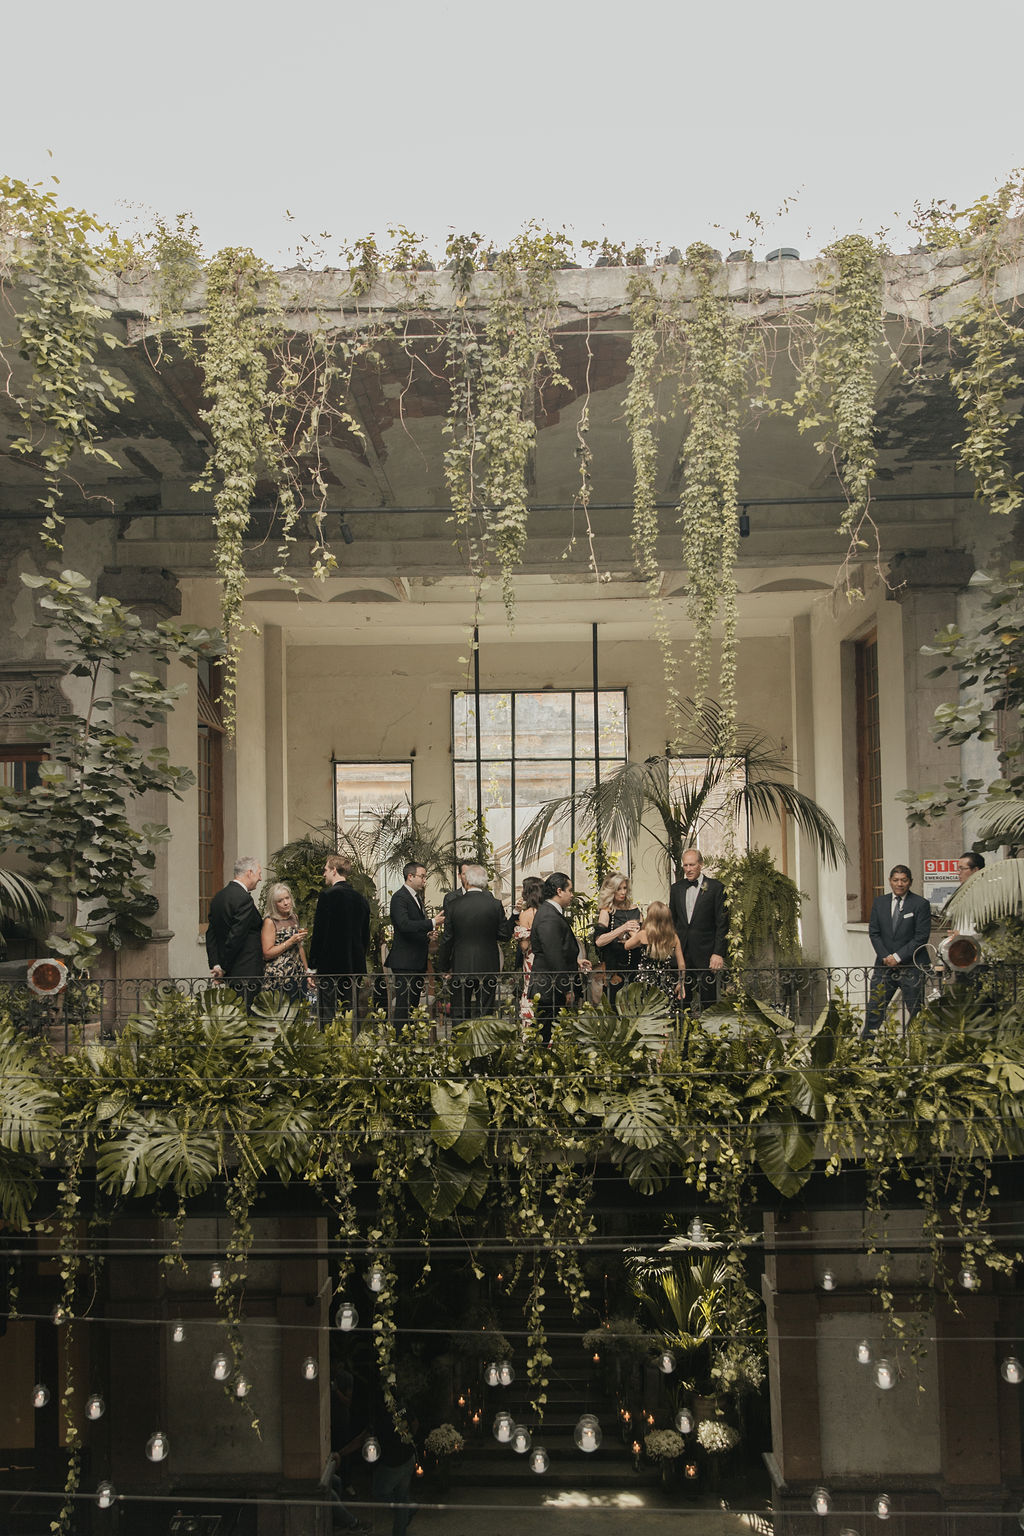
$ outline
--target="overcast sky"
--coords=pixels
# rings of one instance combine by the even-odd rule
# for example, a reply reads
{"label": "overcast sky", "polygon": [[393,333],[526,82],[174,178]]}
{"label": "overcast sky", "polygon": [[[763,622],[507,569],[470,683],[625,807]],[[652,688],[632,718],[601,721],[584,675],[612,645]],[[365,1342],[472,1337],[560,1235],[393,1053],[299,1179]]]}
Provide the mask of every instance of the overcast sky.
{"label": "overcast sky", "polygon": [[120,225],[191,211],[209,252],[227,244],[250,245],[277,265],[285,264],[303,236],[320,236],[330,265],[344,241],[400,221],[440,247],[449,229],[478,230],[500,245],[532,218],[573,235],[682,246],[702,238],[723,249],[752,209],[766,221],[757,252],[786,243],[812,255],[839,232],[889,230],[897,250],[909,243],[899,221],[919,198],[970,201],[1024,162],[1020,0],[717,0],[588,0],[333,0],[177,0],[159,5],[140,0],[54,0],[5,10],[1,171],[26,180],[59,175],[64,198]]}

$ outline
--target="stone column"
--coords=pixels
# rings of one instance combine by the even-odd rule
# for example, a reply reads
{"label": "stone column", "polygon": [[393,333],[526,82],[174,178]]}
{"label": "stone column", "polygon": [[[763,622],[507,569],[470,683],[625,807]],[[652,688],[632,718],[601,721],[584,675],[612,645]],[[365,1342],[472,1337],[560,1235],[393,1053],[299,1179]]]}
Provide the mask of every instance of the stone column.
{"label": "stone column", "polygon": [[[895,556],[888,567],[893,598],[901,606],[904,655],[904,683],[906,706],[906,757],[909,788],[936,786],[961,768],[958,749],[934,743],[931,733],[936,707],[957,700],[959,690],[953,674],[931,677],[936,660],[921,654],[921,647],[932,642],[938,630],[958,620],[957,595],[966,588],[975,564],[969,552],[954,550],[910,550]],[[961,817],[949,813],[935,828],[912,828],[909,832],[910,864],[914,872],[916,888],[920,889],[924,858],[954,856],[961,851]]]}

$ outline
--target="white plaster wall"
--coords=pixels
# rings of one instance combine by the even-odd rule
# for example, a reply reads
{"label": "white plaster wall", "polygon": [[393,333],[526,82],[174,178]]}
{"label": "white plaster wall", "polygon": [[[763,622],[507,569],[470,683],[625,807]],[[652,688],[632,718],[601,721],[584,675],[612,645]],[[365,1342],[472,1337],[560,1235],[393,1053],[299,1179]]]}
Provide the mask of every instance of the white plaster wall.
{"label": "white plaster wall", "polygon": [[[289,825],[292,837],[329,819],[332,813],[332,759],[413,761],[414,799],[436,805],[438,821],[452,812],[451,692],[465,686],[464,645],[418,644],[412,635],[408,646],[291,646],[287,664]],[[634,760],[665,751],[666,729],[660,655],[654,642],[606,642],[600,650],[600,686],[627,689],[629,752]],[[481,648],[481,688],[528,690],[586,688],[591,684],[591,645],[524,638],[513,642]],[[787,728],[790,715],[789,639],[778,637],[742,643],[739,670],[739,713],[742,720],[774,733]],[[638,897],[645,902],[666,893],[656,847],[648,840],[634,852],[633,873]],[[778,828],[754,827],[753,839],[780,852]]]}

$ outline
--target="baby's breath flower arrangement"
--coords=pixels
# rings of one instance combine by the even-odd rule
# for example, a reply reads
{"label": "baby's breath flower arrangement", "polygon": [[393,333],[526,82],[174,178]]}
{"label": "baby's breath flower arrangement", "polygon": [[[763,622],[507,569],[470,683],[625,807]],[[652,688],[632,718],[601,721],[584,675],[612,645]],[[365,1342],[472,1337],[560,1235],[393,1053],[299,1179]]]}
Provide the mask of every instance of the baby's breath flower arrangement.
{"label": "baby's breath flower arrangement", "polygon": [[736,1430],[722,1420],[716,1419],[701,1420],[697,1428],[697,1439],[702,1448],[711,1453],[723,1453],[732,1449],[738,1442],[740,1437]]}
{"label": "baby's breath flower arrangement", "polygon": [[684,1453],[685,1443],[681,1435],[673,1429],[657,1429],[649,1432],[645,1437],[644,1446],[646,1455],[653,1461],[666,1460],[673,1460]]}
{"label": "baby's breath flower arrangement", "polygon": [[425,1438],[424,1446],[427,1453],[438,1458],[460,1453],[464,1446],[463,1437],[451,1423],[444,1423],[430,1430]]}

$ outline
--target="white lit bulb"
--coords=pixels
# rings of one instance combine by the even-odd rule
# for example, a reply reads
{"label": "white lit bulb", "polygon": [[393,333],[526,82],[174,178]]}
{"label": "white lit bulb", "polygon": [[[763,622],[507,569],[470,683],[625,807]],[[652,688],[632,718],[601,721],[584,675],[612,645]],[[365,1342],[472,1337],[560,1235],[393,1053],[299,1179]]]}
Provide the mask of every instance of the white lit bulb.
{"label": "white lit bulb", "polygon": [[704,1241],[705,1237],[705,1230],[701,1220],[697,1215],[691,1219],[688,1230],[688,1235],[691,1242],[700,1243]]}
{"label": "white lit bulb", "polygon": [[876,1386],[881,1390],[890,1390],[896,1385],[897,1373],[895,1367],[891,1361],[885,1358],[880,1358],[876,1364],[873,1375]]}
{"label": "white lit bulb", "polygon": [[1000,1372],[1003,1379],[1009,1384],[1018,1385],[1024,1378],[1024,1367],[1018,1358],[1012,1355],[1005,1358],[1001,1363]]}
{"label": "white lit bulb", "polygon": [[836,1278],[834,1273],[830,1268],[826,1268],[822,1273],[820,1282],[822,1289],[828,1292],[834,1291],[836,1287]]}
{"label": "white lit bulb", "polygon": [[105,1411],[105,1404],[101,1395],[93,1394],[87,1400],[85,1406],[86,1417],[92,1421],[99,1420],[103,1415]]}
{"label": "white lit bulb", "polygon": [[216,1289],[221,1287],[224,1282],[224,1269],[222,1264],[216,1262],[210,1265],[209,1276],[209,1283],[210,1287]]}
{"label": "white lit bulb", "polygon": [[366,1273],[365,1277],[365,1281],[369,1289],[375,1293],[380,1293],[383,1289],[385,1277],[381,1265],[374,1263]]}
{"label": "white lit bulb", "polygon": [[96,1495],[99,1508],[104,1509],[111,1508],[117,1497],[115,1486],[111,1482],[104,1480],[97,1485]]}
{"label": "white lit bulb", "polygon": [[958,1275],[958,1282],[964,1290],[972,1292],[980,1288],[980,1278],[977,1270],[972,1263],[968,1262],[961,1269]]}
{"label": "white lit bulb", "polygon": [[487,1386],[494,1387],[499,1384],[499,1369],[496,1362],[492,1361],[487,1363],[485,1370],[485,1379]]}
{"label": "white lit bulb", "polygon": [[353,1304],[344,1300],[338,1307],[336,1315],[336,1325],[342,1331],[353,1331],[358,1325],[358,1313]]}
{"label": "white lit bulb", "polygon": [[234,1391],[236,1398],[241,1399],[246,1398],[251,1389],[251,1385],[247,1378],[243,1375],[239,1375],[236,1379],[234,1385]]}
{"label": "white lit bulb", "polygon": [[37,1383],[32,1390],[32,1403],[34,1408],[39,1409],[43,1408],[50,1402],[50,1393],[48,1387],[42,1383]]}
{"label": "white lit bulb", "polygon": [[513,1429],[511,1442],[513,1450],[519,1454],[525,1454],[530,1450],[532,1443],[532,1436],[528,1427],[522,1424],[516,1424]]}
{"label": "white lit bulb", "polygon": [[685,1435],[692,1433],[694,1426],[694,1416],[690,1408],[684,1407],[677,1412],[675,1419],[675,1427],[680,1434]]}
{"label": "white lit bulb", "polygon": [[889,1520],[891,1513],[891,1500],[889,1495],[885,1493],[881,1493],[874,1499],[874,1513],[879,1520]]}
{"label": "white lit bulb", "polygon": [[169,1455],[169,1439],[163,1432],[157,1431],[148,1440],[146,1446],[146,1456],[154,1463],[162,1462]]}
{"label": "white lit bulb", "polygon": [[666,1350],[661,1353],[658,1361],[659,1369],[663,1374],[670,1374],[675,1370],[676,1364],[676,1359],[674,1353],[670,1350]]}
{"label": "white lit bulb", "polygon": [[67,1308],[61,1304],[57,1304],[53,1309],[51,1315],[51,1320],[57,1327],[67,1323],[70,1319],[70,1314]]}
{"label": "white lit bulb", "polygon": [[311,1381],[317,1379],[318,1375],[318,1364],[316,1359],[312,1356],[306,1356],[302,1363],[302,1374],[305,1379]]}
{"label": "white lit bulb", "polygon": [[506,1360],[502,1360],[498,1365],[498,1381],[501,1386],[506,1387],[512,1384],[515,1378],[515,1372],[510,1361]]}
{"label": "white lit bulb", "polygon": [[588,1413],[580,1417],[574,1432],[574,1442],[579,1449],[586,1453],[593,1453],[599,1448],[602,1440],[602,1433],[597,1417]]}
{"label": "white lit bulb", "polygon": [[511,1441],[514,1425],[511,1415],[506,1411],[500,1411],[495,1417],[492,1427],[493,1436],[499,1443],[506,1444]]}
{"label": "white lit bulb", "polygon": [[871,1346],[868,1340],[864,1339],[857,1345],[856,1357],[859,1364],[866,1365],[871,1363],[872,1357],[872,1353]]}
{"label": "white lit bulb", "polygon": [[222,1353],[218,1353],[213,1358],[211,1365],[211,1373],[214,1379],[218,1381],[226,1381],[230,1373],[230,1363],[228,1357]]}
{"label": "white lit bulb", "polygon": [[371,1464],[379,1460],[381,1453],[381,1447],[379,1441],[371,1434],[364,1443],[362,1449],[362,1455],[364,1460]]}
{"label": "white lit bulb", "polygon": [[813,1512],[820,1517],[827,1516],[831,1507],[831,1497],[827,1489],[823,1487],[817,1487],[812,1494],[811,1505]]}
{"label": "white lit bulb", "polygon": [[176,1344],[184,1342],[186,1338],[186,1329],[184,1324],[179,1320],[172,1325],[171,1336],[172,1342]]}
{"label": "white lit bulb", "polygon": [[550,1461],[547,1451],[542,1447],[534,1447],[529,1457],[530,1470],[536,1474],[542,1474],[547,1471]]}

